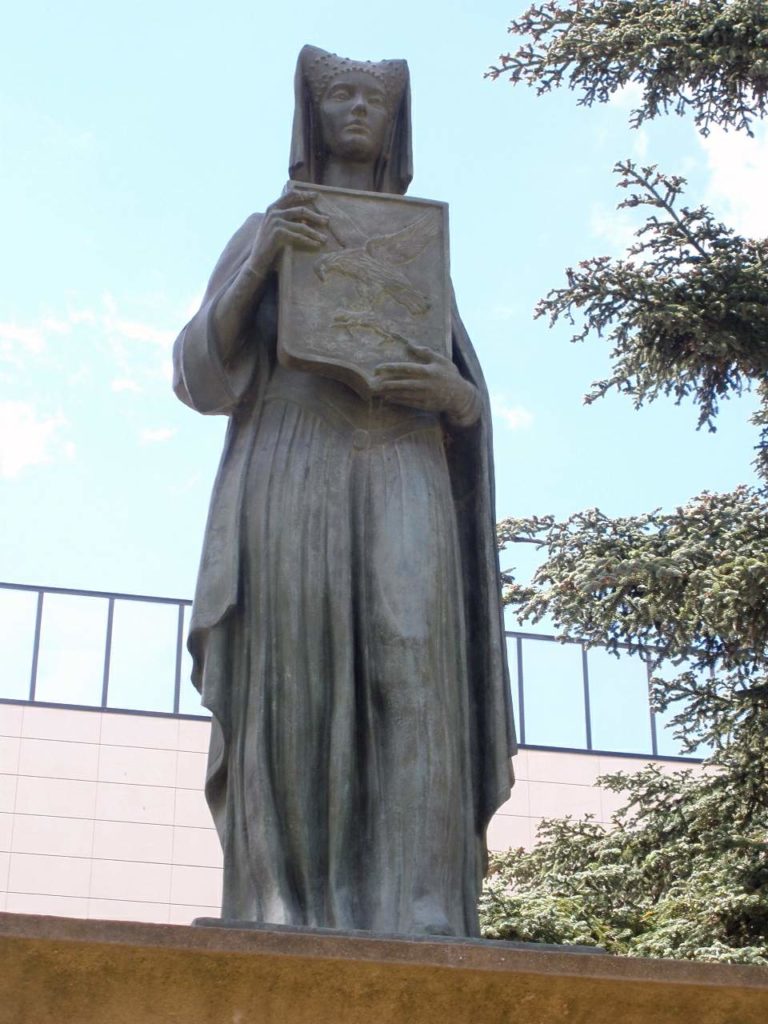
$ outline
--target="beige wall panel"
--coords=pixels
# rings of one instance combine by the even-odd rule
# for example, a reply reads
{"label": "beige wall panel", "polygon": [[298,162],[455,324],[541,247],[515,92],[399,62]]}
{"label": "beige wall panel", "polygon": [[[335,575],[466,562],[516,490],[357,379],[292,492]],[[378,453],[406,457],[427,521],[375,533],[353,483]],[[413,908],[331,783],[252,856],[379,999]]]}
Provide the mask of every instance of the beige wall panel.
{"label": "beige wall panel", "polygon": [[527,849],[532,846],[532,840],[530,822],[530,818],[526,817],[497,814],[490,823],[487,834],[487,843],[490,850],[502,851],[512,848],[523,847]]}
{"label": "beige wall panel", "polygon": [[117,713],[105,713],[103,717],[101,742],[106,745],[137,747],[176,750],[177,744],[179,719],[141,715],[125,715]]}
{"label": "beige wall panel", "polygon": [[17,814],[15,818],[12,848],[13,853],[26,853],[46,855],[90,858],[92,854],[94,822],[90,819]]}
{"label": "beige wall panel", "polygon": [[8,878],[8,892],[61,896],[88,897],[92,861],[87,858],[80,858],[12,853]]}
{"label": "beige wall panel", "polygon": [[0,852],[0,892],[5,893],[8,887],[8,882],[10,859],[10,853],[6,852]]}
{"label": "beige wall panel", "polygon": [[169,916],[168,923],[180,925],[191,925],[194,919],[201,917],[220,917],[220,905],[212,906],[174,904],[172,903],[169,908]]}
{"label": "beige wall panel", "polygon": [[4,704],[0,703],[0,736],[20,736],[22,728],[24,706],[20,705]]}
{"label": "beige wall panel", "polygon": [[57,817],[78,817],[93,818],[96,801],[97,783],[85,781],[19,776],[15,808],[17,813],[24,814],[50,815]]}
{"label": "beige wall panel", "polygon": [[122,899],[139,902],[167,903],[169,898],[171,875],[171,867],[166,864],[144,863],[129,861],[93,860],[89,897],[96,899]]}
{"label": "beige wall panel", "polygon": [[599,775],[608,774],[619,772],[634,773],[640,770],[650,762],[646,759],[626,757],[618,757],[607,755],[600,755],[597,759],[598,761]]}
{"label": "beige wall panel", "polygon": [[529,783],[524,780],[517,780],[511,792],[510,799],[498,809],[497,814],[513,815],[520,816],[528,816],[530,812],[530,802]]}
{"label": "beige wall panel", "polygon": [[222,873],[220,869],[200,867],[179,866],[175,865],[172,870],[171,895],[171,904],[178,904],[212,906],[221,907]]}
{"label": "beige wall panel", "polygon": [[73,779],[87,781],[96,780],[99,755],[99,748],[97,744],[22,737],[19,755],[19,775],[58,779]]}
{"label": "beige wall panel", "polygon": [[67,917],[84,918],[88,917],[88,900],[83,898],[47,895],[34,893],[14,893],[10,892],[7,896],[6,907],[7,912],[36,914]]}
{"label": "beige wall panel", "polygon": [[177,754],[175,750],[121,746],[101,745],[97,776],[99,781],[140,785],[173,787],[175,783]]}
{"label": "beige wall panel", "polygon": [[130,822],[100,820],[95,822],[93,846],[93,855],[95,859],[118,860],[130,860],[171,864],[174,830],[172,826]]}
{"label": "beige wall panel", "polygon": [[528,769],[528,752],[520,749],[513,759],[513,769],[516,780],[526,780],[529,778]]}
{"label": "beige wall panel", "polygon": [[590,786],[568,785],[546,782],[538,782],[530,781],[530,812],[533,817],[562,817],[566,815],[580,817],[589,812],[599,819],[601,811],[600,794],[598,790]]}
{"label": "beige wall panel", "polygon": [[[9,852],[11,848],[11,838],[13,829],[14,815],[4,812],[0,814],[0,851],[5,852]],[[0,885],[4,885],[4,878],[0,883]]]}
{"label": "beige wall panel", "polygon": [[174,823],[180,826],[199,827],[206,828],[212,826],[212,817],[203,792],[191,790],[176,790],[176,802],[174,818]]}
{"label": "beige wall panel", "polygon": [[173,863],[192,866],[221,867],[223,857],[218,835],[213,827],[209,828],[188,828],[176,827],[174,831],[173,852]]}
{"label": "beige wall panel", "polygon": [[124,785],[115,783],[98,782],[96,793],[96,818],[101,820],[132,821],[160,824],[173,824],[174,814],[174,789],[155,786]]}
{"label": "beige wall panel", "polygon": [[543,817],[531,816],[530,821],[531,835],[532,843],[536,843],[538,835],[538,829]]}
{"label": "beige wall panel", "polygon": [[597,759],[594,755],[533,750],[528,750],[528,778],[532,781],[550,782],[571,785],[583,785],[592,786],[596,777],[599,773]]}
{"label": "beige wall panel", "polygon": [[60,740],[64,737],[72,742],[99,743],[102,716],[99,711],[80,711],[63,708],[55,708],[27,706],[24,709],[22,735],[31,738]]}
{"label": "beige wall panel", "polygon": [[13,812],[15,803],[17,788],[17,775],[10,775],[0,774],[0,812],[8,813]]}
{"label": "beige wall panel", "polygon": [[601,811],[599,816],[600,820],[606,823],[610,822],[611,816],[627,803],[627,799],[625,794],[615,793],[605,790],[600,790],[600,799]]}
{"label": "beige wall panel", "polygon": [[139,902],[126,900],[110,899],[97,899],[91,898],[88,902],[88,909],[87,916],[92,919],[137,921],[155,923],[168,923],[169,905],[165,903]]}
{"label": "beige wall panel", "polygon": [[187,789],[202,790],[205,784],[207,760],[207,753],[179,751],[175,783],[178,789]]}
{"label": "beige wall panel", "polygon": [[[656,762],[657,766],[662,773],[668,775],[676,774],[687,769],[692,769],[693,771],[708,772],[716,773],[716,769],[712,767],[706,768],[697,763],[687,764],[685,762],[667,761]],[[637,768],[642,767],[642,764]]]}
{"label": "beige wall panel", "polygon": [[207,753],[210,739],[210,721],[180,720],[178,732],[178,750],[183,751],[193,751]]}
{"label": "beige wall panel", "polygon": [[14,775],[18,773],[19,757],[19,753],[21,742],[20,738],[16,737],[0,736],[0,773],[5,773]]}

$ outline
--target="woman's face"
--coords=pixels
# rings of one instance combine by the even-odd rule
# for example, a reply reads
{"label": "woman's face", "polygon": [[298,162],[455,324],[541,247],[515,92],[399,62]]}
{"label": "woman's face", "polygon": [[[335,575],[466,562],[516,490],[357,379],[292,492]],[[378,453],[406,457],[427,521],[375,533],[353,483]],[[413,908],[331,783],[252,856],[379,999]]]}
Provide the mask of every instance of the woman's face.
{"label": "woman's face", "polygon": [[325,91],[319,107],[320,123],[324,145],[327,153],[334,157],[356,163],[374,163],[381,154],[389,121],[384,91],[375,78],[361,71],[349,71],[335,78]]}

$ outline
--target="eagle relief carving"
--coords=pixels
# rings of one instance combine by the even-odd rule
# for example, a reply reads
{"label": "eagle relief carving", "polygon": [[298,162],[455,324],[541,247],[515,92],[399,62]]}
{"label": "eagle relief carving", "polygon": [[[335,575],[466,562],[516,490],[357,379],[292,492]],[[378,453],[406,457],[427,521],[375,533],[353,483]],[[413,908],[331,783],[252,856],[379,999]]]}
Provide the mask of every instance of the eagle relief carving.
{"label": "eagle relief carving", "polygon": [[413,359],[412,346],[424,346],[450,356],[450,321],[447,204],[398,196],[312,186],[318,193],[316,208],[328,217],[328,241],[321,253],[287,250],[280,269],[280,291],[278,357],[284,365],[327,375],[346,382],[366,399],[375,393],[375,370],[382,364]]}

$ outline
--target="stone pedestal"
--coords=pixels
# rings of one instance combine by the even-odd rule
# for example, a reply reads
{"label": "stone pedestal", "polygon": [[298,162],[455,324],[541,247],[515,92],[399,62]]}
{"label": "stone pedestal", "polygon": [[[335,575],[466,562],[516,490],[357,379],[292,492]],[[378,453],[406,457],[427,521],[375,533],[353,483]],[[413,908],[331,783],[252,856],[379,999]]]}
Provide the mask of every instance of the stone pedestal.
{"label": "stone pedestal", "polygon": [[239,930],[93,921],[0,913],[0,1024],[297,1024],[567,1024],[764,1024],[768,1018],[768,968],[642,960],[514,948],[502,943],[393,939],[279,930]]}

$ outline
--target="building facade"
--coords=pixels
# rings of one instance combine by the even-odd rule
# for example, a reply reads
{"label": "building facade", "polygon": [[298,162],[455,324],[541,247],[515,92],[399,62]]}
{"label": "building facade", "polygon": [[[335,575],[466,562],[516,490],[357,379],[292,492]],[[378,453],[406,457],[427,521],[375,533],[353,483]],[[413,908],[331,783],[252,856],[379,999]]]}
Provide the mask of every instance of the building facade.
{"label": "building facade", "polygon": [[[77,917],[189,924],[197,916],[219,916],[222,854],[203,795],[210,720],[192,712],[184,684],[183,634],[188,603],[121,595],[89,594],[4,586],[26,606],[14,629],[4,638],[8,669],[0,688],[0,910]],[[541,818],[590,815],[607,823],[622,799],[594,785],[596,777],[616,770],[636,770],[653,760],[673,771],[679,758],[659,755],[654,719],[645,705],[646,736],[640,740],[648,750],[595,750],[594,737],[601,727],[590,679],[586,654],[575,644],[569,664],[561,663],[563,646],[546,642],[554,659],[547,671],[535,673],[547,638],[511,633],[509,639],[516,712],[524,744],[515,762],[516,786],[489,826],[488,845],[494,850],[533,845]],[[147,627],[132,639],[141,661],[118,668],[116,661],[121,606],[156,605],[173,625],[170,656],[160,655],[157,671],[147,667],[147,649],[159,649]],[[102,603],[106,636],[101,636],[70,610],[69,626],[79,622],[80,632],[55,629],[55,598]],[[566,732],[571,726],[578,740],[570,747],[542,743],[541,729]],[[617,683],[618,715],[634,714],[628,690]],[[66,698],[90,693],[94,697],[89,705]],[[83,686],[96,666],[92,691]],[[568,691],[557,691],[565,670]]]}

